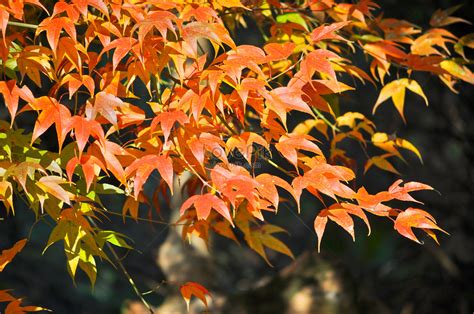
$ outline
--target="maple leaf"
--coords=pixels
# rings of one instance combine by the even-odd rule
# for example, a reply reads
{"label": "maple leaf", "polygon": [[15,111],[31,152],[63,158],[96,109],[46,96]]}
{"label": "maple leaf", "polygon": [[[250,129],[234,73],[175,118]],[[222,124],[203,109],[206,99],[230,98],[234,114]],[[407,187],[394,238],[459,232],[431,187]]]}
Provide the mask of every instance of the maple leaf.
{"label": "maple leaf", "polygon": [[226,8],[243,8],[249,10],[251,10],[247,8],[242,4],[241,0],[214,0],[213,3],[214,6],[217,11],[217,9]]}
{"label": "maple leaf", "polygon": [[[238,244],[239,244],[239,242],[235,235],[235,234],[232,228],[233,226],[228,222],[224,220],[218,220],[211,224],[212,231],[213,230],[218,234],[234,241]],[[205,222],[202,219],[201,222]]]}
{"label": "maple leaf", "polygon": [[236,46],[234,42],[230,36],[227,30],[222,24],[216,23],[206,23],[198,21],[186,24],[182,29],[182,35],[184,40],[189,46],[188,53],[191,55],[197,55],[197,40],[202,37],[209,39],[212,43],[216,45],[220,45],[224,43],[235,50]]}
{"label": "maple leaf", "polygon": [[87,16],[88,14],[88,6],[90,6],[98,10],[107,17],[108,17],[109,14],[107,6],[102,0],[73,0],[73,2],[78,10],[82,15]]}
{"label": "maple leaf", "polygon": [[23,314],[29,312],[50,311],[49,309],[44,308],[37,306],[24,306],[22,305],[23,299],[21,298],[18,299],[13,296],[9,293],[9,290],[0,290],[0,302],[9,302],[7,306],[5,308],[5,313],[8,314]]}
{"label": "maple leaf", "polygon": [[164,40],[166,40],[167,36],[167,31],[171,30],[176,38],[177,36],[173,24],[176,20],[176,16],[170,12],[166,11],[155,11],[147,15],[146,19],[145,19],[134,25],[131,31],[133,34],[138,28],[138,40],[141,48],[143,47],[143,43],[147,34],[151,32],[155,28],[157,29]]}
{"label": "maple leaf", "polygon": [[6,40],[6,31],[8,24],[8,23],[10,16],[9,12],[6,10],[1,10],[0,13],[0,30],[2,34],[2,37],[5,43]]}
{"label": "maple leaf", "polygon": [[357,201],[359,206],[364,209],[375,215],[387,217],[391,214],[391,208],[381,203],[393,199],[388,192],[382,191],[374,195],[368,193],[364,187],[360,187],[354,197]]}
{"label": "maple leaf", "polygon": [[22,314],[28,312],[51,311],[50,310],[42,307],[36,306],[22,306],[22,299],[17,299],[9,303],[5,309],[5,313],[8,314],[15,314],[20,313]]}
{"label": "maple leaf", "polygon": [[355,127],[360,127],[367,131],[370,135],[374,133],[375,126],[373,122],[368,119],[362,114],[358,112],[346,112],[346,113],[338,117],[337,118],[337,122],[338,126],[346,126],[352,129],[357,128]]}
{"label": "maple leaf", "polygon": [[430,55],[444,55],[433,46],[437,46],[443,49],[446,54],[450,54],[448,47],[447,48],[446,43],[455,43],[457,38],[456,36],[446,30],[442,29],[433,29],[428,31],[424,34],[416,39],[412,44],[410,48],[412,54],[427,56]]}
{"label": "maple leaf", "polygon": [[83,117],[79,116],[74,116],[69,119],[67,123],[64,127],[64,133],[68,133],[70,130],[74,130],[74,134],[77,144],[79,152],[79,158],[81,158],[84,149],[88,141],[90,136],[94,136],[96,138],[101,142],[104,143],[105,137],[103,130],[101,126],[97,121],[93,120],[89,120]]}
{"label": "maple leaf", "polygon": [[70,18],[75,23],[77,22],[80,16],[80,13],[77,5],[71,3],[67,3],[63,1],[60,1],[55,3],[52,14],[51,16],[54,17],[59,15],[62,13],[66,13],[66,16]]}
{"label": "maple leaf", "polygon": [[207,219],[212,208],[226,219],[233,225],[233,223],[228,206],[226,205],[224,201],[215,195],[210,193],[201,195],[196,195],[192,196],[185,201],[182,205],[180,209],[180,213],[181,215],[193,205],[195,209],[197,214],[198,219]]}
{"label": "maple leaf", "polygon": [[370,226],[368,222],[367,218],[365,214],[359,207],[348,203],[343,204],[333,204],[331,207],[321,210],[314,222],[314,228],[318,237],[318,252],[320,251],[320,247],[321,243],[324,233],[326,225],[329,219],[336,223],[340,226],[351,235],[353,241],[355,241],[354,224],[353,220],[350,214],[356,215],[357,216],[364,220],[369,230],[370,235]]}
{"label": "maple leaf", "polygon": [[256,223],[254,218],[250,216],[247,210],[243,209],[238,211],[236,219],[236,223],[239,229],[244,233],[245,239],[251,249],[261,256],[267,263],[268,265],[272,266],[265,251],[265,247],[286,255],[294,260],[294,256],[289,248],[280,240],[273,235],[276,233],[283,233],[287,231],[275,225],[267,224],[261,225]]}
{"label": "maple leaf", "polygon": [[121,60],[125,58],[130,51],[134,48],[138,41],[131,37],[123,37],[114,40],[104,47],[101,53],[102,54],[112,49],[115,49],[112,59],[113,70],[115,71]]}
{"label": "maple leaf", "polygon": [[117,115],[118,121],[118,130],[114,125],[114,128],[109,129],[108,133],[112,132],[116,130],[118,131],[131,125],[140,125],[146,118],[145,112],[137,106],[132,105],[128,103],[123,103],[126,105],[118,108],[119,114]]}
{"label": "maple leaf", "polygon": [[65,190],[59,185],[67,183],[62,177],[56,176],[44,176],[37,181],[36,184],[39,187],[45,192],[55,197],[61,201],[69,205],[71,204],[70,197],[70,193]]}
{"label": "maple leaf", "polygon": [[416,242],[422,244],[418,239],[413,232],[412,228],[420,228],[424,230],[437,242],[438,242],[435,234],[427,231],[432,230],[438,230],[446,234],[448,234],[445,230],[441,229],[436,223],[435,219],[429,214],[425,211],[420,209],[410,207],[398,214],[398,215],[395,221],[394,228],[402,235]]}
{"label": "maple leaf", "polygon": [[355,178],[353,171],[346,167],[330,165],[326,161],[322,156],[315,156],[304,165],[310,169],[306,171],[303,176],[298,176],[294,178],[292,184],[296,198],[298,209],[300,212],[300,199],[303,189],[307,189],[319,198],[321,197],[317,194],[320,192],[336,200],[337,200],[336,195],[345,198],[350,199],[354,197],[355,193],[354,191],[341,181],[349,181]]}
{"label": "maple leaf", "polygon": [[125,240],[126,236],[120,233],[113,231],[107,230],[103,230],[98,232],[97,237],[97,242],[100,247],[104,247],[102,246],[107,242],[114,245],[118,247],[122,247],[128,249],[132,249],[132,248]]}
{"label": "maple leaf", "polygon": [[416,154],[416,155],[422,163],[422,158],[419,151],[412,143],[407,140],[387,135],[386,133],[378,132],[372,134],[372,143],[376,146],[388,152],[398,156],[402,161],[403,159],[398,151],[397,147],[403,148],[411,151]]}
{"label": "maple leaf", "polygon": [[284,44],[276,43],[270,43],[264,46],[264,50],[267,54],[266,61],[268,62],[286,59],[293,53],[296,47],[296,44],[289,42],[291,43],[282,43]]}
{"label": "maple leaf", "polygon": [[[121,33],[117,26],[109,21],[95,21],[91,22],[85,34],[85,39],[84,41],[86,46],[89,46],[92,41],[97,37],[101,43],[104,47],[108,45],[111,41],[111,36],[112,34],[118,37],[122,37]],[[91,65],[95,65],[93,61]]]}
{"label": "maple leaf", "polygon": [[25,192],[28,192],[26,185],[26,181],[28,177],[32,180],[36,179],[35,178],[35,172],[37,171],[44,175],[47,175],[47,173],[41,165],[35,162],[26,161],[16,164],[9,168],[5,174],[7,177],[11,175],[15,177],[16,180],[21,186]]}
{"label": "maple leaf", "polygon": [[249,77],[242,79],[238,85],[237,83],[236,90],[242,101],[243,107],[243,111],[245,112],[246,110],[248,97],[250,92],[260,92],[265,93],[265,82],[252,78],[247,78]]}
{"label": "maple leaf", "polygon": [[77,73],[71,73],[73,74],[68,74],[62,78],[59,84],[58,83],[58,88],[64,85],[64,84],[68,84],[69,97],[70,101],[74,95],[79,89],[81,86],[85,86],[91,95],[94,95],[95,85],[94,81],[92,77],[88,75],[81,75]]}
{"label": "maple leaf", "polygon": [[253,215],[263,221],[263,217],[260,210],[260,204],[257,191],[258,183],[249,173],[246,169],[240,166],[229,164],[227,169],[220,165],[215,166],[211,171],[211,178],[214,185],[218,187],[220,192],[228,199],[234,208],[238,207],[238,204],[245,200],[247,201]]}
{"label": "maple leaf", "polygon": [[390,186],[387,191],[381,191],[374,195],[369,194],[363,187],[359,188],[356,195],[353,196],[357,201],[360,207],[368,211],[373,214],[380,216],[388,216],[393,215],[394,211],[389,207],[381,203],[396,199],[402,201],[407,201],[421,203],[412,197],[409,193],[417,191],[428,190],[433,190],[432,186],[417,182],[408,182],[401,186],[402,181],[400,178]]}
{"label": "maple leaf", "polygon": [[0,290],[0,302],[7,302],[14,301],[16,298],[12,296],[9,292],[9,290]]}
{"label": "maple leaf", "polygon": [[399,185],[403,182],[400,178],[392,184],[389,188],[387,192],[389,193],[392,198],[397,199],[403,201],[409,201],[421,203],[407,193],[418,191],[427,190],[433,190],[433,187],[422,183],[416,182],[408,182],[401,186]]}
{"label": "maple leaf", "polygon": [[266,100],[266,104],[270,109],[276,113],[284,125],[286,126],[287,114],[290,110],[295,110],[306,113],[311,114],[313,113],[307,103],[302,99],[302,91],[295,88],[285,87],[278,87],[268,92],[266,91],[260,91]]}
{"label": "maple leaf", "polygon": [[183,125],[189,122],[189,118],[184,112],[180,110],[175,110],[177,111],[163,112],[159,113],[155,118],[154,117],[150,126],[150,133],[153,133],[156,128],[158,124],[160,124],[164,137],[164,142],[167,142],[169,136],[172,128],[175,124],[177,122],[182,125]]}
{"label": "maple leaf", "polygon": [[241,79],[242,69],[247,68],[255,72],[261,77],[265,76],[262,70],[258,65],[263,63],[268,62],[268,56],[266,56],[264,51],[261,48],[249,45],[242,45],[233,50],[227,53],[227,58],[224,63],[220,68],[225,70],[228,75],[234,79],[234,81],[239,82]]}
{"label": "maple leaf", "polygon": [[39,46],[27,46],[17,55],[16,60],[17,66],[22,78],[24,78],[26,74],[37,86],[42,87],[42,81],[41,74],[43,74],[47,77],[51,79],[55,78],[54,72],[52,66],[50,62],[51,60],[50,55],[52,54],[51,50],[45,47]]}
{"label": "maple leaf", "polygon": [[130,212],[130,216],[136,220],[138,219],[138,213],[140,202],[138,201],[142,199],[144,198],[140,197],[143,193],[140,193],[138,199],[140,199],[138,200],[133,197],[127,197],[124,203],[122,210],[122,215],[125,221],[125,215],[129,212]]}
{"label": "maple leaf", "polygon": [[397,44],[391,41],[383,40],[372,43],[368,43],[363,46],[363,49],[370,55],[375,58],[371,65],[371,70],[372,74],[376,79],[375,70],[377,68],[381,83],[383,82],[386,74],[388,73],[392,59],[399,60],[404,60],[409,56],[402,50],[401,50]]}
{"label": "maple leaf", "polygon": [[235,149],[237,149],[247,161],[251,164],[251,158],[254,151],[253,144],[258,144],[262,146],[268,150],[270,150],[269,143],[259,135],[253,132],[245,132],[237,136],[233,136],[228,139],[226,143],[227,152],[231,152]]}
{"label": "maple leaf", "polygon": [[330,104],[327,100],[322,97],[324,95],[329,95],[339,93],[353,89],[353,88],[343,83],[337,81],[331,80],[312,80],[306,84],[302,88],[303,94],[303,99],[306,103],[315,108],[322,111],[331,113],[334,116],[333,110]]}
{"label": "maple leaf", "polygon": [[298,160],[297,149],[309,151],[314,153],[318,155],[323,155],[321,150],[316,144],[311,141],[313,139],[307,135],[289,134],[281,137],[279,141],[274,147],[291,163],[298,169]]}
{"label": "maple leaf", "polygon": [[380,21],[379,26],[385,33],[385,38],[389,39],[393,41],[410,44],[414,41],[411,36],[415,34],[421,33],[421,30],[415,25],[407,21],[390,18],[385,18]]}
{"label": "maple leaf", "polygon": [[[43,6],[39,0],[21,0],[17,1],[13,1],[5,3],[6,7],[1,6],[3,7],[1,8],[5,10],[4,17],[6,12],[6,19],[4,22],[5,24],[3,28],[4,35],[6,35],[5,30],[6,32],[6,25],[8,21],[8,17],[10,12],[13,16],[13,17],[19,20],[23,20],[24,16],[24,8],[25,4],[29,4],[34,5],[39,7],[46,12],[48,12],[48,10]],[[2,27],[1,29],[2,23],[0,23],[0,30],[2,29]]]}
{"label": "maple leaf", "polygon": [[[0,60],[3,76],[13,80],[0,80],[0,93],[11,123],[0,120],[0,200],[10,212],[14,204],[13,194],[24,193],[27,207],[57,223],[50,235],[47,247],[59,241],[64,243],[68,271],[73,279],[78,269],[84,270],[93,285],[97,275],[97,258],[109,261],[104,249],[106,243],[130,249],[121,234],[93,225],[93,221],[109,213],[101,205],[100,194],[124,194],[123,217],[138,220],[140,206],[151,204],[142,189],[155,169],[162,178],[153,192],[153,203],[158,209],[161,201],[170,202],[167,187],[173,193],[174,173],[186,173],[192,178],[183,185],[190,197],[181,204],[182,239],[195,234],[209,244],[210,230],[238,242],[234,225],[241,231],[248,246],[269,263],[268,249],[293,257],[291,250],[277,236],[286,230],[265,222],[264,211],[275,213],[288,194],[296,200],[298,211],[303,190],[323,202],[332,197],[336,204],[322,210],[315,219],[319,251],[328,220],[333,221],[355,238],[353,216],[360,217],[370,230],[366,212],[395,221],[395,230],[417,242],[412,228],[420,228],[437,241],[435,231],[440,230],[432,216],[420,209],[399,210],[388,206],[388,202],[418,202],[411,194],[416,191],[433,190],[430,186],[416,182],[395,181],[388,189],[371,194],[363,187],[353,191],[358,166],[345,142],[383,151],[382,155],[368,156],[365,172],[373,166],[398,173],[392,164],[392,157],[403,159],[401,149],[409,150],[421,158],[419,150],[409,141],[376,130],[374,123],[358,112],[346,112],[339,102],[352,87],[345,84],[345,79],[384,83],[373,110],[391,97],[403,120],[404,97],[407,89],[427,100],[419,84],[410,79],[416,70],[437,75],[444,84],[454,91],[454,84],[462,80],[473,85],[474,79],[464,48],[473,46],[471,34],[460,38],[442,27],[466,20],[451,16],[459,7],[436,11],[426,31],[406,21],[373,15],[378,5],[370,0],[347,3],[343,1],[269,1],[211,0],[205,6],[192,1],[123,1],[87,0],[55,1],[52,15],[27,11],[25,4],[33,4],[44,9],[39,0],[0,1]],[[265,43],[236,46],[233,37],[251,18],[259,27],[263,26]],[[280,176],[253,162],[256,145],[267,152],[279,151],[290,170],[269,160]],[[197,283],[190,282],[182,285],[180,290],[188,305],[193,294],[207,306],[209,292]],[[31,145],[54,125],[59,146],[59,154]],[[5,311],[16,313],[41,310],[37,307],[25,307],[5,290],[0,290],[0,301],[9,302]],[[357,41],[363,55],[370,58],[370,73],[352,64],[356,59],[355,44],[344,38]],[[16,114],[36,110],[38,117],[22,119],[21,127],[34,132],[31,136],[14,125]],[[384,79],[393,67],[402,68],[395,80],[385,85]],[[246,159],[245,166],[226,157],[237,151]],[[315,128],[328,140],[321,144],[311,137]],[[74,141],[61,150],[68,133]],[[29,90],[30,83],[41,87]],[[460,56],[451,57],[452,49]]]}
{"label": "maple leaf", "polygon": [[350,21],[346,21],[342,22],[334,23],[327,25],[322,25],[314,29],[311,33],[310,37],[312,41],[316,43],[317,42],[323,40],[331,39],[335,39],[345,41],[345,39],[339,35],[335,34],[335,30],[336,31],[344,27],[350,23]]}
{"label": "maple leaf", "polygon": [[122,184],[126,184],[125,172],[123,166],[129,164],[133,162],[134,158],[128,151],[119,145],[106,139],[104,143],[94,142],[92,146],[89,148],[88,153],[95,156],[105,164],[107,168]]}
{"label": "maple leaf", "polygon": [[198,138],[193,137],[188,144],[191,151],[193,155],[200,164],[204,164],[205,154],[206,150],[212,152],[214,156],[218,158],[227,164],[228,163],[227,156],[223,147],[225,147],[225,143],[218,137],[209,133],[205,132],[200,134]]}
{"label": "maple leaf", "polygon": [[326,123],[321,119],[309,119],[300,123],[293,129],[292,133],[302,135],[307,135],[315,128],[320,132],[327,138],[328,138],[327,131],[328,127]]}
{"label": "maple leaf", "polygon": [[440,63],[441,68],[445,70],[451,75],[455,77],[463,80],[471,84],[474,84],[474,74],[465,66],[461,65],[455,61],[453,60],[445,60],[441,62]]}
{"label": "maple leaf", "polygon": [[117,123],[117,114],[116,109],[125,106],[124,102],[115,95],[102,91],[95,95],[94,105],[89,105],[86,109],[86,114],[89,119],[95,119],[98,112],[102,116],[108,121],[117,129],[119,129]]}
{"label": "maple leaf", "polygon": [[69,181],[72,181],[72,178],[74,170],[78,164],[81,165],[84,176],[86,183],[86,191],[89,191],[91,185],[101,170],[106,171],[104,164],[96,157],[91,155],[83,156],[81,157],[74,157],[68,161],[66,167],[66,171]]}
{"label": "maple leaf", "polygon": [[328,75],[332,80],[337,81],[336,74],[333,67],[328,59],[339,59],[339,56],[333,52],[323,49],[320,49],[310,52],[306,57],[301,63],[299,72],[294,77],[301,78],[305,82],[311,81],[314,74],[317,72]]}
{"label": "maple leaf", "polygon": [[54,54],[56,53],[59,39],[62,30],[64,29],[69,36],[76,41],[76,30],[73,21],[68,17],[59,17],[51,18],[51,17],[43,20],[38,27],[36,34],[37,35],[44,31],[46,32],[47,39],[50,46]]}
{"label": "maple leaf", "polygon": [[373,113],[375,113],[380,104],[387,100],[387,99],[392,98],[393,102],[401,117],[406,122],[403,112],[404,106],[405,92],[406,88],[422,97],[428,106],[428,101],[422,89],[419,84],[415,81],[411,79],[406,78],[402,78],[391,82],[385,85],[382,89],[379,96],[373,109]]}
{"label": "maple leaf", "polygon": [[13,125],[14,120],[16,116],[18,110],[19,100],[20,98],[28,102],[34,101],[34,96],[27,86],[24,86],[20,88],[16,85],[16,80],[11,80],[9,81],[0,81],[0,92],[3,96],[5,104],[10,114],[11,118],[11,125]]}
{"label": "maple leaf", "polygon": [[274,205],[275,209],[278,209],[280,198],[278,192],[276,188],[277,186],[285,190],[292,195],[295,199],[297,198],[291,185],[287,182],[281,178],[267,173],[259,174],[255,179],[260,184],[257,188],[260,194],[270,201]]}
{"label": "maple leaf", "polygon": [[181,14],[182,19],[188,21],[195,19],[195,20],[205,22],[217,21],[219,18],[218,13],[213,9],[209,7],[199,6],[193,7],[195,6],[187,6],[189,7],[185,7]]}
{"label": "maple leaf", "polygon": [[53,60],[55,64],[55,68],[64,69],[68,71],[77,70],[81,76],[82,73],[82,61],[81,55],[87,55],[87,51],[85,47],[81,44],[77,42],[73,39],[69,37],[61,37],[59,40],[55,58]]}
{"label": "maple leaf", "polygon": [[186,302],[188,311],[189,311],[190,302],[191,298],[193,295],[202,301],[206,307],[208,306],[206,296],[210,296],[209,292],[206,288],[199,284],[194,282],[186,282],[186,283],[180,286],[180,292],[185,301]]}
{"label": "maple leaf", "polygon": [[37,111],[41,111],[36,121],[31,140],[31,144],[48,129],[51,125],[55,124],[59,147],[61,148],[68,130],[67,131],[67,126],[71,117],[71,114],[68,108],[61,104],[56,99],[46,96],[42,96],[29,103],[30,107]]}
{"label": "maple leaf", "polygon": [[457,17],[455,17],[451,16],[451,15],[462,7],[462,5],[458,5],[452,7],[445,10],[438,9],[432,16],[430,20],[430,25],[433,27],[441,27],[456,23],[462,22],[463,23],[471,24],[470,22],[464,19]]}
{"label": "maple leaf", "polygon": [[385,155],[370,157],[372,158],[368,159],[365,165],[364,169],[364,173],[365,173],[374,165],[379,168],[386,171],[391,172],[395,174],[400,175],[400,174],[392,164],[387,160],[388,158],[394,156],[391,154],[383,154]]}
{"label": "maple leaf", "polygon": [[137,200],[142,187],[148,178],[155,169],[159,172],[162,178],[167,184],[170,189],[171,193],[173,193],[173,167],[171,158],[164,155],[146,155],[138,159],[137,159],[125,169],[125,176],[129,178],[132,173],[135,173],[134,180],[134,196]]}
{"label": "maple leaf", "polygon": [[[206,220],[196,220],[196,213],[192,211],[189,211],[178,220],[179,223],[184,222],[182,233],[182,239],[191,243],[194,237],[200,237],[205,243],[208,247],[209,239],[209,232],[211,228],[211,222]],[[221,222],[227,225],[227,229],[223,229],[224,236],[231,236],[232,232],[232,227],[227,221],[219,220]],[[230,229],[231,234],[224,234]],[[213,216],[210,220],[214,220],[215,215],[211,215]],[[218,230],[216,233],[220,234]]]}
{"label": "maple leaf", "polygon": [[1,254],[0,255],[0,271],[1,273],[4,269],[13,259],[24,247],[27,241],[27,239],[23,239],[17,242],[16,242],[12,248],[3,250]]}
{"label": "maple leaf", "polygon": [[472,49],[474,48],[474,34],[469,34],[459,38],[459,39],[457,43],[455,43],[454,48],[455,52],[462,56],[464,60],[468,61],[468,60],[465,55],[464,48],[464,47],[468,47]]}
{"label": "maple leaf", "polygon": [[11,183],[7,181],[1,181],[0,184],[0,199],[4,204],[6,206],[7,212],[8,214],[10,210],[10,208],[14,214],[13,193],[13,188]]}
{"label": "maple leaf", "polygon": [[255,229],[251,229],[250,233],[245,235],[245,238],[250,247],[263,257],[270,266],[272,265],[269,261],[263,248],[266,247],[283,254],[288,256],[294,260],[294,256],[290,249],[280,240],[276,238],[273,234],[277,233],[286,232],[284,229],[274,225],[266,224],[262,226]]}

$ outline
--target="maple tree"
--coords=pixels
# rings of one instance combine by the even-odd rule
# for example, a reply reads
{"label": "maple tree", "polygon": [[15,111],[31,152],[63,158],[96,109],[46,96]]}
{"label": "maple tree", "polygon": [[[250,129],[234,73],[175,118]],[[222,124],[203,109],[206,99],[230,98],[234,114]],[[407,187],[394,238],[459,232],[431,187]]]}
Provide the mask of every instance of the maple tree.
{"label": "maple tree", "polygon": [[[467,22],[452,15],[459,7],[435,11],[429,29],[423,29],[407,21],[384,17],[377,3],[368,0],[352,3],[337,3],[333,0],[283,1],[273,0],[143,1],[73,0],[52,3],[38,0],[0,1],[0,93],[10,121],[0,121],[0,198],[9,214],[14,214],[15,194],[27,203],[38,219],[48,217],[54,224],[44,250],[57,242],[62,242],[67,260],[67,269],[73,279],[78,269],[86,273],[93,285],[96,279],[98,259],[114,263],[114,247],[133,248],[124,234],[101,228],[102,217],[118,213],[103,205],[101,198],[105,194],[123,195],[126,199],[120,214],[125,218],[140,219],[140,204],[149,204],[159,209],[160,200],[168,200],[180,176],[185,172],[191,176],[184,185],[189,195],[180,208],[183,240],[195,235],[207,242],[210,231],[237,241],[239,232],[247,245],[270,264],[266,250],[273,250],[294,258],[290,248],[274,235],[286,230],[266,221],[266,215],[276,214],[284,201],[300,213],[300,197],[305,192],[321,202],[325,208],[314,212],[314,227],[320,249],[327,222],[334,222],[355,238],[353,217],[357,216],[371,229],[367,214],[388,218],[401,235],[419,243],[413,229],[419,229],[438,242],[436,231],[445,232],[426,210],[410,207],[419,202],[409,193],[434,188],[421,183],[398,180],[385,190],[373,194],[358,184],[357,178],[373,168],[398,174],[392,160],[403,159],[402,150],[410,151],[422,160],[420,152],[410,141],[379,131],[369,117],[355,111],[341,112],[338,100],[360,84],[370,84],[381,92],[373,107],[373,113],[390,99],[403,120],[406,89],[429,102],[421,86],[413,77],[414,72],[427,72],[438,77],[452,91],[460,80],[474,85],[474,75],[467,66],[465,48],[474,48],[473,35],[458,37],[447,29],[451,24]],[[234,35],[236,28],[245,26],[248,17],[256,20],[265,41],[264,46],[236,45]],[[187,303],[193,295],[206,303],[207,289],[196,282],[178,283]],[[341,144],[356,141],[367,156],[363,164],[350,157]],[[20,242],[0,256],[0,271],[26,243]],[[48,149],[40,142],[49,128],[54,130],[58,149]],[[17,119],[25,114],[34,117],[28,132],[17,126]],[[161,182],[151,195],[144,189],[147,181],[157,173]],[[366,57],[368,69],[354,65],[356,50]],[[18,308],[21,303],[3,289],[0,298]],[[289,117],[305,116],[299,124],[289,123]],[[279,154],[287,161],[276,163],[271,157]],[[369,145],[380,152],[374,156],[367,153]],[[42,310],[36,307],[23,307],[22,311]]]}

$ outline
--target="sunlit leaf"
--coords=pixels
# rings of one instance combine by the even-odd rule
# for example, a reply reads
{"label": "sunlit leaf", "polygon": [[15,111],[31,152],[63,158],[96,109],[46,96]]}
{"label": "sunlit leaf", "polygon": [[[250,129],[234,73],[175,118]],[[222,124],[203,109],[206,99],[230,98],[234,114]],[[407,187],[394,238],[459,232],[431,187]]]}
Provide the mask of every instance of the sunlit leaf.
{"label": "sunlit leaf", "polygon": [[13,259],[24,247],[27,241],[26,238],[15,243],[13,247],[12,248],[3,250],[0,256],[0,271],[1,273],[4,269]]}

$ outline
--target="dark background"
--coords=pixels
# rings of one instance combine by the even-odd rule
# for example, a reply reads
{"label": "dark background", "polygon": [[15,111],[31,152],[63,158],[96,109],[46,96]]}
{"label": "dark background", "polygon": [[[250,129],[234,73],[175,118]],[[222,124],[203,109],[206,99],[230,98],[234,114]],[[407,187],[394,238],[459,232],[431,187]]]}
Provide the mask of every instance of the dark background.
{"label": "dark background", "polygon": [[[472,205],[474,192],[474,142],[473,109],[474,87],[463,83],[458,85],[459,95],[453,94],[435,77],[423,73],[415,77],[427,95],[431,105],[427,109],[420,97],[407,92],[405,113],[408,122],[405,126],[392,105],[384,104],[373,118],[370,113],[378,93],[370,86],[361,86],[342,100],[341,111],[360,111],[373,119],[381,132],[393,133],[414,143],[420,150],[424,159],[423,165],[411,154],[405,154],[409,164],[396,163],[403,179],[423,182],[432,185],[438,192],[421,192],[417,194],[442,227],[449,232],[450,236],[440,235],[440,247],[427,238],[422,246],[401,237],[392,228],[392,223],[371,216],[372,234],[367,238],[365,226],[358,220],[356,227],[356,242],[352,243],[350,237],[340,228],[329,223],[322,247],[322,251],[340,260],[356,284],[357,289],[381,301],[394,313],[472,313],[474,308],[474,218]],[[16,216],[0,221],[0,241],[2,248],[32,233],[31,240],[25,249],[0,276],[0,289],[15,288],[14,295],[27,297],[28,302],[52,309],[57,313],[118,313],[126,300],[136,298],[130,286],[121,273],[106,263],[99,263],[97,284],[92,292],[86,277],[80,271],[74,284],[68,276],[62,246],[57,244],[41,255],[51,229],[47,223],[40,222],[31,230],[34,219],[33,213],[20,205],[16,211]],[[119,219],[110,222],[111,228],[134,238],[136,250],[129,253],[122,262],[143,291],[150,289],[154,283],[159,283],[163,276],[155,261],[157,249],[166,236],[168,228],[126,221],[125,225]],[[213,254],[238,288],[265,275],[275,274],[292,261],[282,255],[268,254],[275,268],[270,268],[251,251],[225,241],[225,249],[217,249]],[[294,210],[282,209],[274,220],[289,230],[291,236],[282,237],[296,255],[315,250],[317,241],[312,228],[315,211],[320,204],[305,202],[299,219],[293,216]],[[446,8],[460,3],[456,1],[394,1],[379,1],[385,12],[385,16],[405,19],[426,28],[430,17],[436,8]],[[378,171],[370,171],[358,182],[372,192],[388,187],[397,177]],[[474,32],[474,27],[466,24],[456,24],[449,28],[456,36]],[[467,3],[456,15],[473,22],[474,3]],[[156,305],[164,298],[159,293],[146,296],[150,302]],[[248,32],[242,31],[239,40],[246,43],[256,40]],[[115,200],[108,203],[116,206],[115,210],[120,212],[121,203]]]}

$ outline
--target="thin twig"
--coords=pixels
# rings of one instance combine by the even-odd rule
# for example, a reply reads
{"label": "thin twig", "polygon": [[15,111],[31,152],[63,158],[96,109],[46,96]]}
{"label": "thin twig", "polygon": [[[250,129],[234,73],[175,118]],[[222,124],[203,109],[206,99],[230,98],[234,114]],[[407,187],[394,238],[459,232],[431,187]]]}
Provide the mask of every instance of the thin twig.
{"label": "thin twig", "polygon": [[8,21],[7,25],[15,26],[20,27],[33,29],[37,29],[39,26],[34,24],[24,23],[20,22]]}
{"label": "thin twig", "polygon": [[230,126],[227,121],[226,121],[224,117],[222,117],[217,113],[216,115],[226,128],[234,135],[238,135],[238,132],[236,131],[232,128]]}
{"label": "thin twig", "polygon": [[[123,264],[120,258],[110,243],[106,242],[106,247],[110,250],[120,269],[128,280],[134,291],[138,297],[148,310],[151,314],[155,313],[149,303],[145,300],[143,295],[139,290],[135,283],[135,282],[126,269]],[[95,221],[88,217],[90,222],[95,228],[99,229],[99,228]]]}
{"label": "thin twig", "polygon": [[293,178],[294,176],[293,174],[280,166],[271,160],[269,159],[266,161],[271,165],[277,169],[281,171],[290,177]]}
{"label": "thin twig", "polygon": [[266,81],[268,83],[284,75],[296,67],[304,58],[305,53],[302,53],[300,57],[297,62],[296,62],[287,69],[284,71],[275,76],[272,77]]}
{"label": "thin twig", "polygon": [[164,280],[162,280],[156,287],[150,290],[143,293],[143,295],[145,295],[153,293],[159,290],[163,284],[166,284],[166,281]]}
{"label": "thin twig", "polygon": [[321,119],[334,130],[340,132],[342,131],[336,126],[336,125],[331,122],[316,108],[312,106],[310,107],[314,114],[315,114]]}
{"label": "thin twig", "polygon": [[123,214],[118,213],[110,211],[105,211],[104,214],[109,214],[117,216],[119,216],[131,219],[147,222],[157,224],[165,225],[170,226],[174,226],[183,225],[185,224],[170,223],[162,221],[144,218],[138,217],[132,217],[131,215]]}

